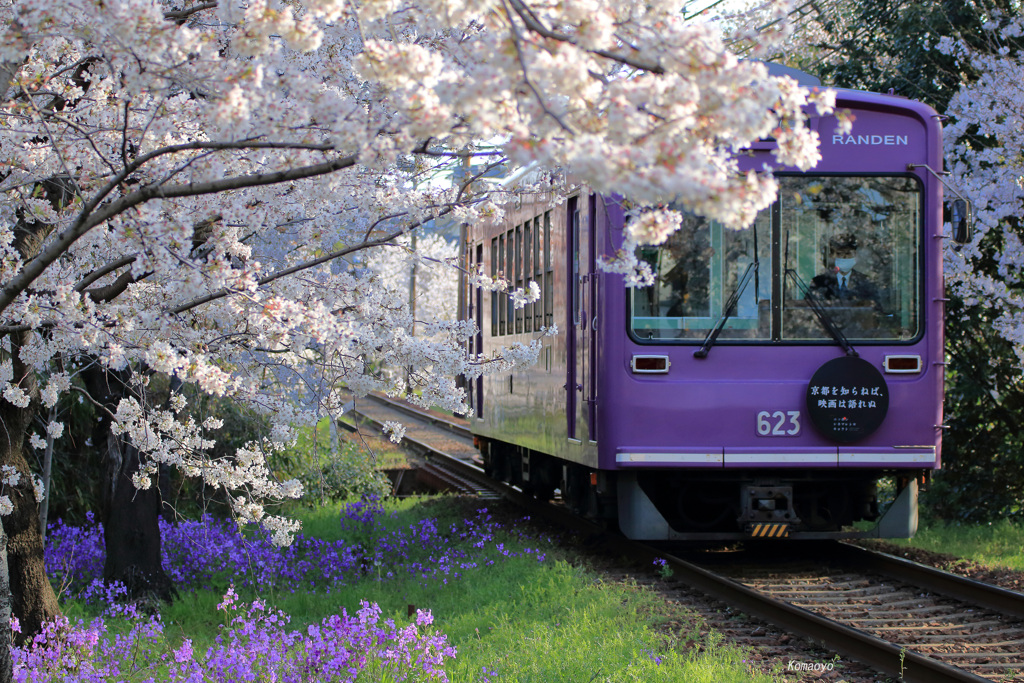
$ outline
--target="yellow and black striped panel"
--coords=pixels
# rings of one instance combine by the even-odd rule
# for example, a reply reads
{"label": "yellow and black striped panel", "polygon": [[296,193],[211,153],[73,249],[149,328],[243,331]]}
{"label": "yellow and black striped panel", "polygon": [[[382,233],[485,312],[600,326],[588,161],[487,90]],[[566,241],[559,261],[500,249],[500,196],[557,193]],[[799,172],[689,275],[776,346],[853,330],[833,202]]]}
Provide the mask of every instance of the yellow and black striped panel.
{"label": "yellow and black striped panel", "polygon": [[789,533],[789,523],[767,523],[765,524],[753,524],[750,528],[752,537],[765,538],[779,538],[788,537]]}

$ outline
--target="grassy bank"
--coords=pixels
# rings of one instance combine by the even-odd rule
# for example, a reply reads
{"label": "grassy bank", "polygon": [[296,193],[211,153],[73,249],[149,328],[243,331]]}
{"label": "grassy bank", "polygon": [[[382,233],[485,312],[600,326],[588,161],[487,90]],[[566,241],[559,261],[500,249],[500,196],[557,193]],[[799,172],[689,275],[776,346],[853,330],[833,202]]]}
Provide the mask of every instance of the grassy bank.
{"label": "grassy bank", "polygon": [[[651,681],[764,682],[770,679],[748,671],[743,652],[700,636],[698,624],[671,612],[661,599],[634,585],[607,585],[552,543],[526,533],[512,520],[498,522],[463,499],[389,501],[381,514],[363,509],[339,518],[338,508],[301,511],[305,532],[326,543],[348,563],[335,581],[311,590],[300,589],[301,579],[291,583],[255,580],[271,559],[255,554],[233,575],[225,571],[203,580],[205,586],[182,591],[182,599],[162,610],[164,628],[160,647],[177,654],[188,640],[198,659],[223,636],[232,614],[218,607],[229,584],[236,587],[240,604],[259,598],[267,602],[266,610],[279,610],[290,616],[289,630],[305,632],[337,613],[357,614],[362,601],[378,604],[383,620],[393,619],[398,630],[416,622],[417,610],[431,612],[433,624],[421,630],[444,635],[457,652],[438,669],[452,682],[513,681],[555,683]],[[95,613],[100,604],[77,602],[70,610],[83,616]],[[368,669],[354,678],[333,680],[381,680],[379,669]],[[325,563],[324,558],[291,556],[288,567],[300,562]],[[670,621],[683,623],[671,637],[663,627]],[[163,666],[157,680],[173,680],[170,667]],[[445,680],[417,673],[406,680]]]}
{"label": "grassy bank", "polygon": [[901,539],[891,540],[895,544],[955,556],[988,567],[1024,571],[1024,525],[1004,520],[987,524],[960,524],[926,519],[921,525],[914,539]]}

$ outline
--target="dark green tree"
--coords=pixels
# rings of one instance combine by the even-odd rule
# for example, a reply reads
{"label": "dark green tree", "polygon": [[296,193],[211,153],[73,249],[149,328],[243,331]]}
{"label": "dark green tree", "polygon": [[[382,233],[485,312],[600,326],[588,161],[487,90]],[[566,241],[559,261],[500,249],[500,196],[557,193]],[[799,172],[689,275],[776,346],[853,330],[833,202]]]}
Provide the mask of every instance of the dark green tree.
{"label": "dark green tree", "polygon": [[1009,0],[943,0],[939,2],[921,2],[917,0],[864,0],[857,2],[841,0],[832,3],[819,15],[826,38],[815,45],[818,62],[817,72],[824,82],[837,86],[881,92],[889,91],[927,103],[941,113],[961,84],[976,77],[969,67],[938,49],[940,38],[947,37],[965,41],[971,48],[986,49],[983,24],[996,12],[1013,12],[1017,3]]}

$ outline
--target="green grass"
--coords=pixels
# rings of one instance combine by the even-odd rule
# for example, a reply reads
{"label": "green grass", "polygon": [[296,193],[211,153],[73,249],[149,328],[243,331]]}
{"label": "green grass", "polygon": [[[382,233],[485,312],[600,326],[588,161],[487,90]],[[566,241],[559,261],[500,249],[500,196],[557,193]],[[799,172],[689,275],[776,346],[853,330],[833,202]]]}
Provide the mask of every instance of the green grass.
{"label": "green grass", "polygon": [[398,444],[391,442],[389,438],[365,422],[356,420],[348,414],[340,418],[340,422],[359,429],[359,434],[348,433],[344,435],[345,440],[354,442],[359,446],[359,450],[365,458],[372,461],[375,468],[380,470],[407,467],[410,463],[409,454]]}
{"label": "green grass", "polygon": [[[362,600],[379,603],[385,616],[408,624],[408,606],[431,610],[437,627],[459,651],[447,668],[452,683],[515,682],[559,683],[648,682],[767,683],[772,678],[748,670],[743,651],[721,643],[717,633],[702,639],[698,617],[685,615],[650,591],[634,585],[609,585],[551,544],[525,536],[510,528],[480,552],[480,568],[465,570],[461,579],[433,580],[428,585],[403,573],[383,581],[366,580],[314,594],[284,592],[258,596],[291,616],[290,628],[299,629],[344,609],[353,614]],[[167,639],[173,646],[190,637],[199,652],[215,638],[224,616],[215,609],[222,596],[211,592],[188,593],[162,611]],[[464,518],[469,510],[461,499],[442,498],[430,500],[390,500],[386,509],[396,514],[386,522],[391,529],[427,517],[439,518],[439,528]],[[308,510],[296,505],[295,514],[301,515],[305,532],[330,540],[340,537],[337,507]],[[540,562],[535,554],[509,558],[498,553],[496,542],[517,553],[531,547],[547,556]],[[482,566],[487,557],[495,560],[494,566]],[[345,542],[366,541],[349,536]],[[243,594],[245,601],[257,597]]]}
{"label": "green grass", "polygon": [[938,521],[923,521],[914,539],[891,541],[897,544],[956,556],[986,566],[1024,571],[1024,524],[1004,520],[987,524],[960,524]]}
{"label": "green grass", "polygon": [[770,679],[748,673],[740,650],[706,642],[707,651],[701,653],[674,645],[656,627],[670,617],[661,601],[648,592],[634,588],[603,585],[588,573],[562,561],[550,566],[521,568],[510,566],[470,592],[474,602],[453,604],[450,616],[443,609],[438,621],[458,645],[460,654],[450,672],[454,681],[472,681],[484,671],[494,672],[497,680],[575,683],[581,681],[750,681]]}

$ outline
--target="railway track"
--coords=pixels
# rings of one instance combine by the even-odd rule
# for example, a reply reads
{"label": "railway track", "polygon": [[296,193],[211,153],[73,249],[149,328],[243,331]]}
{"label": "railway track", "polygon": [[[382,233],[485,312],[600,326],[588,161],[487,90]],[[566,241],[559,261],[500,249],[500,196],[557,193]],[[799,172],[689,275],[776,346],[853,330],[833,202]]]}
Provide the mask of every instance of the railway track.
{"label": "railway track", "polygon": [[761,559],[756,566],[744,563],[727,568],[724,573],[739,584],[827,620],[829,624],[817,623],[846,651],[882,670],[900,673],[904,680],[977,680],[1024,681],[1024,595],[852,545],[837,543],[813,546],[803,552],[816,554],[826,562],[780,565]]}
{"label": "railway track", "polygon": [[[383,415],[380,408],[356,407],[361,414],[379,424],[389,419],[428,420],[427,424],[410,425],[404,443],[424,460],[420,470],[451,488],[486,498],[503,497],[559,525],[600,539],[605,549],[649,567],[657,559],[686,587],[728,605],[727,611],[748,614],[851,660],[863,663],[882,675],[868,673],[841,680],[897,680],[926,683],[994,681],[1024,683],[1024,595],[885,554],[842,543],[787,544],[774,549],[794,550],[815,561],[771,558],[765,555],[675,553],[676,546],[656,547],[627,540],[588,521],[573,517],[561,506],[542,503],[512,487],[489,480],[473,460],[472,440],[467,428],[454,420],[439,418],[376,396],[372,402],[393,411]],[[713,558],[729,557],[725,565]]]}
{"label": "railway track", "polygon": [[492,483],[475,464],[474,458],[478,456],[470,430],[457,419],[445,418],[383,396],[369,395],[355,404],[354,410],[360,422],[379,430],[387,421],[398,421],[408,426],[400,445],[414,456],[417,465],[409,470],[396,472],[393,477],[396,492],[406,485],[405,477],[412,477],[421,485],[434,490],[444,490],[474,495],[484,499],[500,497],[500,492],[494,490]]}
{"label": "railway track", "polygon": [[898,558],[841,543],[820,543],[794,547],[795,552],[816,560],[771,559],[762,552],[729,559],[728,565],[689,562],[673,556],[669,561],[682,580],[739,609],[870,666],[898,680],[929,682],[958,681],[1024,681],[1024,595],[950,574]]}

